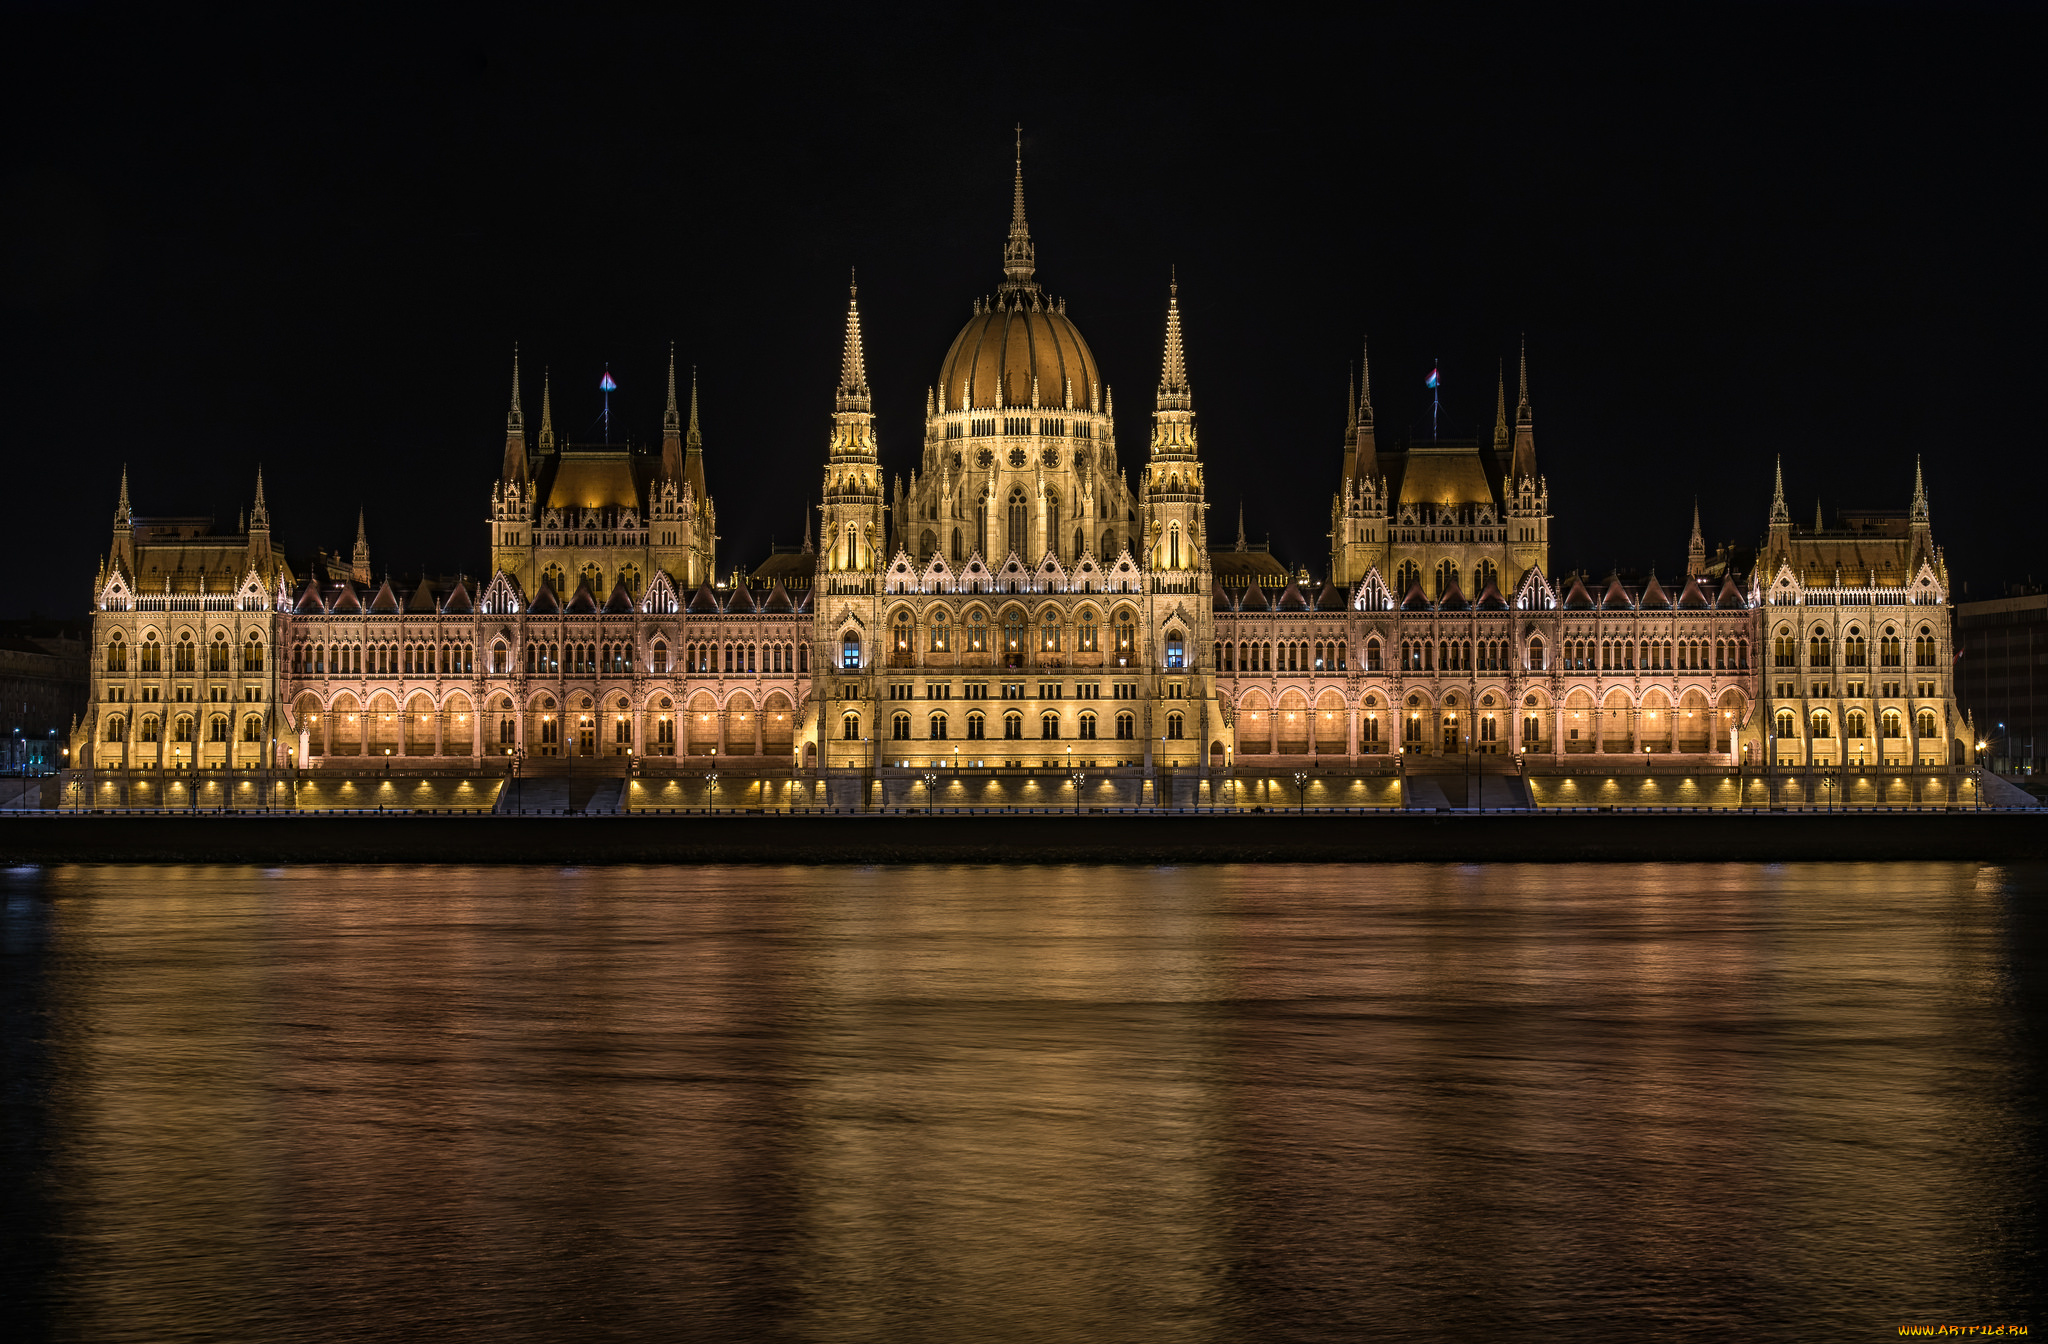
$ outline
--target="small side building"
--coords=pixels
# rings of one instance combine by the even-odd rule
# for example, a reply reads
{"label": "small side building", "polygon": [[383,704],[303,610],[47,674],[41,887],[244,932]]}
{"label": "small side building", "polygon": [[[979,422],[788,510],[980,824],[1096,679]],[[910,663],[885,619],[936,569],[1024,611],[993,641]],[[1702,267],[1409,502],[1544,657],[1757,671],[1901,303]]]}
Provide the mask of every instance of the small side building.
{"label": "small side building", "polygon": [[2048,710],[2048,592],[2020,589],[2003,598],[1958,604],[1955,638],[1958,653],[1955,676],[1958,698],[1973,719],[1985,767],[2008,777],[2036,777],[2043,769],[2044,710]]}

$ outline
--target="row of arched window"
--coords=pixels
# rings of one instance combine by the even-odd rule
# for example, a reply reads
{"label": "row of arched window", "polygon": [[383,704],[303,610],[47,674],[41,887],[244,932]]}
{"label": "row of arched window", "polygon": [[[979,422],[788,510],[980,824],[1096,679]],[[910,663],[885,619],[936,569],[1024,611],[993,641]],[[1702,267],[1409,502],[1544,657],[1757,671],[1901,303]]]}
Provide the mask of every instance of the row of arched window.
{"label": "row of arched window", "polygon": [[[942,710],[929,714],[926,725],[926,740],[949,741],[953,718]],[[1040,713],[1038,740],[1059,740],[1063,735],[1064,719],[1057,710]],[[1001,716],[1002,741],[1024,740],[1026,721],[1022,711],[1011,711]],[[979,741],[988,739],[988,715],[980,710],[965,714],[965,736],[960,740]],[[1083,711],[1075,717],[1076,739],[1086,741],[1099,739],[1099,715],[1093,711]],[[1133,713],[1126,711],[1115,714],[1112,724],[1115,740],[1136,740],[1136,720]],[[897,712],[891,719],[891,739],[899,741],[913,740],[913,718],[908,712]],[[1165,737],[1169,740],[1182,740],[1185,729],[1185,715],[1176,711],[1166,714]],[[842,737],[847,740],[859,740],[859,713],[849,712],[842,716]]]}
{"label": "row of arched window", "polygon": [[[1070,625],[1064,619],[1059,608],[1045,608],[1034,625],[1020,607],[1003,610],[1000,627],[992,638],[987,612],[979,607],[970,608],[963,622],[956,622],[945,608],[932,608],[925,617],[927,647],[930,652],[984,653],[998,646],[1003,652],[1019,654],[1034,647],[1042,652],[1060,652],[1070,640],[1075,651],[1084,653],[1103,652],[1102,635],[1093,610],[1082,610]],[[1136,617],[1127,607],[1112,613],[1109,638],[1114,651],[1128,656],[1135,651]],[[899,608],[891,622],[891,640],[894,653],[908,656],[916,645],[911,611]]]}
{"label": "row of arched window", "polygon": [[[225,631],[216,631],[206,647],[206,671],[216,673],[233,673],[238,662],[240,672],[259,673],[264,670],[264,647],[260,634],[251,630],[246,642],[240,646],[239,658]],[[155,631],[148,631],[136,649],[136,672],[163,672],[164,655]],[[130,646],[124,632],[116,630],[109,637],[105,652],[105,671],[112,673],[129,672]],[[198,666],[198,646],[188,630],[181,633],[172,653],[172,671],[195,672]]]}
{"label": "row of arched window", "polygon": [[[156,715],[143,715],[137,723],[136,739],[144,744],[162,741],[163,723]],[[170,721],[170,740],[175,743],[188,743],[194,741],[195,721],[192,716],[180,715]],[[230,720],[227,714],[217,714],[208,718],[206,742],[225,743],[229,741]],[[129,724],[125,717],[117,715],[108,718],[104,732],[104,741],[111,743],[124,743],[128,740]],[[242,720],[240,742],[255,743],[262,741],[262,717],[251,713]]]}
{"label": "row of arched window", "polygon": [[1291,640],[1276,642],[1226,642],[1215,645],[1215,665],[1219,671],[1272,672],[1340,672],[1348,670],[1348,646],[1344,641]]}
{"label": "row of arched window", "polygon": [[[1807,667],[1817,669],[1834,667],[1836,642],[1825,625],[1816,625],[1806,640]],[[1868,643],[1860,628],[1852,626],[1840,640],[1841,666],[1859,670],[1868,666]],[[1798,667],[1799,639],[1791,627],[1781,625],[1772,638],[1773,667],[1794,668]],[[1898,669],[1904,665],[1904,637],[1896,627],[1887,625],[1878,639],[1879,666]],[[1914,666],[1930,669],[1937,665],[1937,642],[1931,626],[1923,626],[1913,635]]]}
{"label": "row of arched window", "polygon": [[340,643],[313,642],[294,645],[291,652],[291,672],[306,676],[377,675],[423,677],[474,673],[474,645],[460,641],[434,643],[412,642]]}
{"label": "row of arched window", "polygon": [[[794,642],[759,643],[732,641],[690,643],[685,647],[683,671],[692,674],[727,674],[808,672],[808,645]],[[661,656],[665,663],[665,650]]]}
{"label": "row of arched window", "polygon": [[[1809,737],[1818,740],[1831,739],[1834,734],[1834,715],[1830,709],[1816,708],[1808,716]],[[1867,738],[1868,720],[1865,711],[1858,707],[1843,711],[1843,736],[1849,739]],[[1905,719],[1899,710],[1887,708],[1879,714],[1880,736],[1885,739],[1903,739]],[[1780,708],[1775,715],[1775,735],[1782,740],[1798,737],[1800,722],[1798,714],[1792,708]],[[1915,714],[1914,724],[1917,737],[1924,739],[1936,737],[1939,733],[1938,718],[1934,709],[1921,709]]]}

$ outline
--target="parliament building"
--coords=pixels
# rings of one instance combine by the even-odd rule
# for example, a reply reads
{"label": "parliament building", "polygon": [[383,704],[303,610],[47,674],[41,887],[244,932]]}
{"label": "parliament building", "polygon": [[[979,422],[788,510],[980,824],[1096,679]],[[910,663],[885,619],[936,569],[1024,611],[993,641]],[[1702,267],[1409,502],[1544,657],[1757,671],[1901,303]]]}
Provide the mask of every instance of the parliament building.
{"label": "parliament building", "polygon": [[1513,398],[1501,386],[1491,440],[1380,442],[1366,365],[1332,469],[1326,578],[1214,528],[1176,288],[1166,295],[1162,363],[1143,443],[1119,445],[1110,390],[1079,327],[1038,282],[1020,159],[1001,276],[940,359],[914,461],[883,460],[866,372],[858,291],[848,298],[841,366],[824,437],[815,539],[722,572],[694,381],[680,398],[672,351],[660,448],[558,441],[545,379],[532,425],[515,352],[502,463],[488,494],[489,563],[475,575],[394,577],[373,568],[364,519],[351,554],[289,554],[274,537],[260,473],[242,526],[136,513],[124,470],[110,545],[94,585],[93,698],[72,734],[73,797],[131,806],[234,805],[230,787],[309,805],[365,804],[410,778],[415,804],[507,807],[509,780],[615,776],[618,809],[733,805],[1541,806],[1957,801],[1970,737],[1952,697],[1948,577],[1917,471],[1908,507],[1795,526],[1779,479],[1755,547],[1707,552],[1695,512],[1685,572],[1670,578],[1557,574],[1524,354]]}

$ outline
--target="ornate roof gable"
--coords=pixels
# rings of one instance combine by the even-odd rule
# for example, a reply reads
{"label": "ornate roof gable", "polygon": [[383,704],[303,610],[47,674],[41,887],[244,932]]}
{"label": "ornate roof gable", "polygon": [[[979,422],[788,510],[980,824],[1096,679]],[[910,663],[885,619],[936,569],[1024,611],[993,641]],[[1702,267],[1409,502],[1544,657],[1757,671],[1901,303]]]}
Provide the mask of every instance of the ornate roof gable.
{"label": "ornate roof gable", "polygon": [[514,615],[519,613],[524,605],[523,596],[510,577],[502,570],[497,570],[483,593],[482,606],[484,613],[492,615]]}
{"label": "ornate roof gable", "polygon": [[1554,589],[1539,568],[1532,567],[1524,576],[1518,587],[1514,605],[1518,610],[1554,610],[1558,604]]}
{"label": "ornate roof gable", "polygon": [[1370,569],[1354,591],[1351,604],[1353,609],[1361,611],[1389,611],[1395,606],[1393,595],[1375,565]]}
{"label": "ornate roof gable", "polygon": [[640,606],[641,611],[651,614],[674,614],[680,610],[680,601],[667,571],[657,569],[654,576],[642,598]]}

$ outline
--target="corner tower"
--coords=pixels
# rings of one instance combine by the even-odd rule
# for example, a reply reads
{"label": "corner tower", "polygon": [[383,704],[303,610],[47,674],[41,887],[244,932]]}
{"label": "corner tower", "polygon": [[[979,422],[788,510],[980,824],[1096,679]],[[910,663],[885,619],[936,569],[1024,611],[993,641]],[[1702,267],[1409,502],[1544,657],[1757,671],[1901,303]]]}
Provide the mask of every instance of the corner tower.
{"label": "corner tower", "polygon": [[823,486],[818,574],[823,593],[872,593],[883,559],[884,491],[869,388],[866,377],[856,285],[851,285],[843,348],[841,379],[837,390]]}

